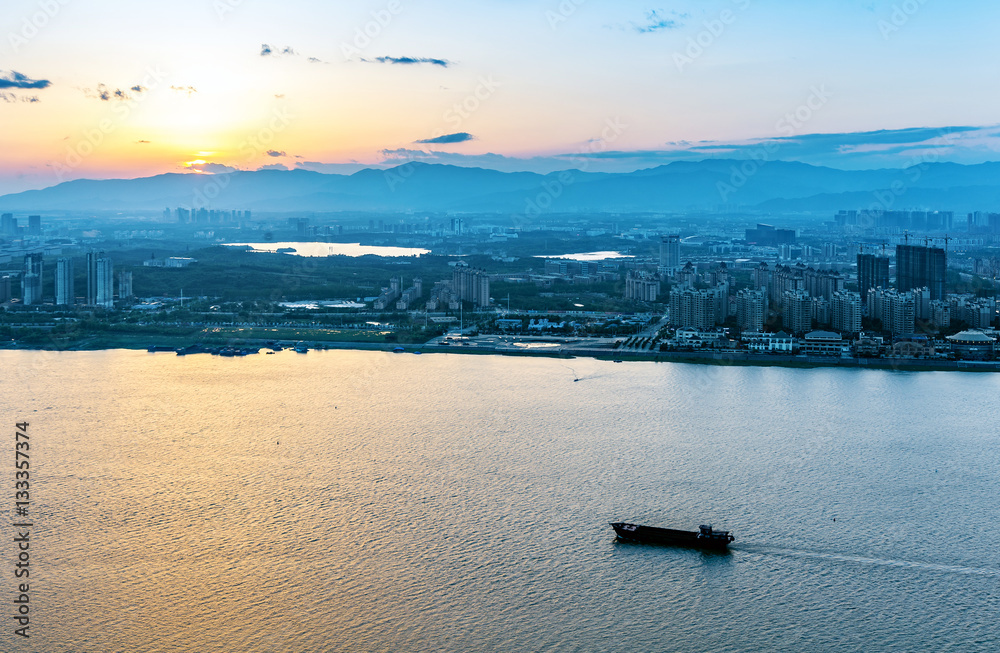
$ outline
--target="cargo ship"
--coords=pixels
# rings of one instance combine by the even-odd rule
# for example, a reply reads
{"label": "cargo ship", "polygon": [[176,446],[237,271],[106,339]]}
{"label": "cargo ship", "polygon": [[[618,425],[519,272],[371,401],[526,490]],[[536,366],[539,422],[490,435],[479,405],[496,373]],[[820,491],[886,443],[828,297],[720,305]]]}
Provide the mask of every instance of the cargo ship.
{"label": "cargo ship", "polygon": [[730,542],[734,541],[735,537],[728,531],[716,531],[709,525],[701,525],[696,532],[669,529],[618,522],[610,524],[614,529],[618,538],[625,541],[641,543],[657,544],[719,550],[727,550]]}

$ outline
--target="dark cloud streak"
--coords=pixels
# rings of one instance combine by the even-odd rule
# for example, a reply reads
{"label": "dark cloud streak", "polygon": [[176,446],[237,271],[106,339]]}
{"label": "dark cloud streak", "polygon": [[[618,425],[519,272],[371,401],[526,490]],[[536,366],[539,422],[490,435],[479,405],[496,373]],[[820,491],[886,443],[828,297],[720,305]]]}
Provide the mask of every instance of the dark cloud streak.
{"label": "dark cloud streak", "polygon": [[36,89],[45,89],[52,85],[49,80],[44,80],[40,79],[36,80],[32,79],[21,73],[14,71],[0,71],[0,89],[5,88]]}
{"label": "dark cloud streak", "polygon": [[421,57],[397,57],[384,56],[373,59],[361,59],[362,62],[369,63],[378,63],[398,65],[408,65],[429,64],[446,68],[454,64],[452,62],[444,59]]}
{"label": "dark cloud streak", "polygon": [[415,141],[416,144],[453,144],[466,142],[475,140],[475,136],[466,132],[460,132],[422,140]]}

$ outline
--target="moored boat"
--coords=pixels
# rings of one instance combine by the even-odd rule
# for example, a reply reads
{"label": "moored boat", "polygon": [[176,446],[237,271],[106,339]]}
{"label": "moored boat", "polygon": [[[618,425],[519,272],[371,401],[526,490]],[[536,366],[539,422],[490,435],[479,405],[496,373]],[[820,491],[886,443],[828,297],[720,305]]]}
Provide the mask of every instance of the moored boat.
{"label": "moored boat", "polygon": [[735,537],[728,531],[716,531],[709,525],[701,525],[698,532],[685,531],[618,522],[610,524],[614,529],[618,538],[624,541],[719,550],[726,550],[730,542],[734,541]]}

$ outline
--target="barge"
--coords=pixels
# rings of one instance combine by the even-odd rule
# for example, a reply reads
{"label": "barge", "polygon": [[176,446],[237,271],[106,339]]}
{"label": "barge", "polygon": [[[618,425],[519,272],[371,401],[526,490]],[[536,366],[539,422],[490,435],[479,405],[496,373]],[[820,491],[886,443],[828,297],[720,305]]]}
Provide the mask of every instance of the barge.
{"label": "barge", "polygon": [[618,522],[610,524],[614,529],[619,539],[630,542],[667,545],[718,550],[727,550],[729,543],[736,539],[729,531],[721,531],[715,530],[709,525],[701,525],[698,531],[685,531]]}

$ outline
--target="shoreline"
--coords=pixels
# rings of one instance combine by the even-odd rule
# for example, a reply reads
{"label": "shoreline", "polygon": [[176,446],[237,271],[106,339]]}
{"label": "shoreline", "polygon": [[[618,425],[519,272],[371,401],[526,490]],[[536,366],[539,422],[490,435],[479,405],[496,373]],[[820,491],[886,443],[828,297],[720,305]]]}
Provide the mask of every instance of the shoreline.
{"label": "shoreline", "polygon": [[[848,358],[828,356],[757,354],[746,352],[632,352],[614,350],[565,347],[513,350],[506,348],[477,345],[465,347],[422,344],[374,343],[342,341],[320,342],[303,341],[303,345],[314,351],[333,350],[377,351],[393,352],[401,347],[404,354],[427,353],[469,355],[492,355],[567,359],[574,358],[590,358],[607,361],[674,363],[719,366],[754,367],[779,367],[801,369],[827,368],[919,371],[1000,372],[1000,361],[974,361],[897,358]],[[63,348],[14,345],[0,348],[7,351],[47,351],[66,352],[123,350],[140,351],[163,345],[162,341],[142,345],[129,343],[89,347],[85,343]],[[265,342],[244,341],[231,346],[269,349]],[[168,349],[153,353],[177,353]],[[287,350],[293,345],[281,344]]]}

